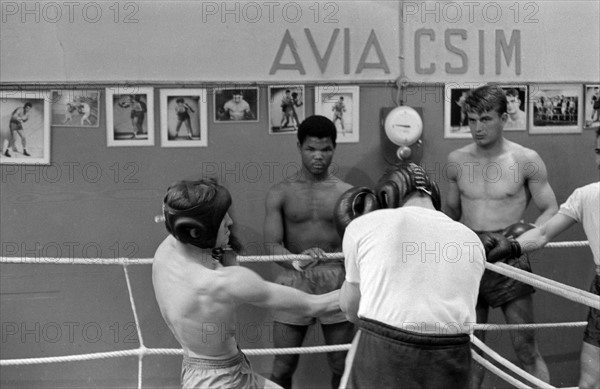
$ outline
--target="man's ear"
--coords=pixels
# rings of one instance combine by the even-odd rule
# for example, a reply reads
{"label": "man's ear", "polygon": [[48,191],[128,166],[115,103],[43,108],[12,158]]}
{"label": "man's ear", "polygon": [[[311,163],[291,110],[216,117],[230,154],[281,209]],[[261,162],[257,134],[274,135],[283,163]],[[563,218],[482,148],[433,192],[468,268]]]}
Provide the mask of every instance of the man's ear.
{"label": "man's ear", "polygon": [[505,123],[507,122],[508,118],[508,114],[509,113],[505,112],[500,116],[502,117],[500,117],[502,122]]}

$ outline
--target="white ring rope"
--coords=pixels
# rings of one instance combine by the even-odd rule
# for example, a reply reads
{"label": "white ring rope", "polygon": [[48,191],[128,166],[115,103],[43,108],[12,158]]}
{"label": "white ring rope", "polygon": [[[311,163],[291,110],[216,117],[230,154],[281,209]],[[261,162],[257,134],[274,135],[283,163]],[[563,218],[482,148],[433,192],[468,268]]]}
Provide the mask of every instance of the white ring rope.
{"label": "white ring rope", "polygon": [[555,387],[542,381],[536,377],[526,372],[515,365],[501,356],[486,345],[480,340],[476,336],[471,336],[471,343],[477,347],[486,354],[516,374],[534,384],[536,388],[541,388],[546,389]]}
{"label": "white ring rope", "polygon": [[[140,349],[143,351],[145,348],[142,335],[141,328],[138,317],[135,302],[133,295],[131,284],[128,271],[127,266],[123,266],[129,297],[130,303],[134,318],[137,333],[140,345]],[[142,389],[142,382],[143,360],[143,353],[139,353],[138,372],[138,389]]]}
{"label": "white ring rope", "polygon": [[507,382],[520,389],[533,389],[532,387],[525,384],[515,378],[511,376],[494,365],[478,354],[473,350],[471,350],[471,354],[474,361],[475,361],[484,367],[488,370]]}
{"label": "white ring rope", "polygon": [[[140,347],[136,349],[107,352],[73,355],[52,357],[36,358],[8,359],[0,360],[0,366],[11,366],[41,364],[84,361],[122,357],[153,355],[183,355],[183,349],[165,348],[152,348]],[[247,355],[252,356],[299,354],[307,354],[346,351],[350,349],[351,344],[333,345],[308,347],[280,348],[248,349],[241,350]]]}
{"label": "white ring rope", "polygon": [[564,241],[562,242],[550,242],[545,245],[544,248],[566,248],[581,247],[585,247],[589,246],[589,241]]}
{"label": "white ring rope", "polygon": [[472,326],[473,330],[482,331],[494,331],[515,330],[536,329],[559,328],[577,328],[584,327],[588,324],[587,321],[582,321],[578,322],[549,323],[534,323],[512,324],[476,324]]}
{"label": "white ring rope", "polygon": [[[137,349],[87,354],[40,358],[10,359],[0,360],[0,366],[9,366],[82,361],[119,357],[138,356],[138,388],[142,389],[143,356],[148,355],[183,355],[183,349],[147,349],[144,344],[127,267],[129,265],[147,265],[153,263],[153,258],[132,259],[128,258],[113,258],[109,259],[93,258],[14,257],[0,257],[0,263],[37,264],[73,264],[96,265],[123,265],[130,302],[133,313],[140,345]],[[504,263],[485,264],[488,269],[558,295],[576,302],[600,309],[600,299],[595,295],[519,269],[514,268]],[[337,345],[308,347],[251,349],[243,350],[246,355],[263,355],[308,354],[325,352],[348,351],[350,344]],[[485,331],[533,329],[565,327],[581,327],[587,325],[587,322],[566,323],[523,324],[513,325],[477,324],[473,326],[474,330],[481,330]],[[527,373],[500,356],[472,335],[472,342],[491,357],[517,374],[541,388],[554,388]],[[238,262],[242,263],[255,262],[276,262],[302,260],[312,260],[312,256],[289,254],[273,256],[237,256]],[[504,372],[477,354],[472,350],[473,359],[508,382],[519,388],[530,388]],[[551,248],[584,247],[589,245],[588,241],[551,242],[544,247]],[[326,253],[324,259],[344,259],[343,253]]]}
{"label": "white ring rope", "polygon": [[[0,257],[0,263],[39,264],[73,264],[96,265],[145,265],[152,264],[153,258],[98,258],[67,258],[45,257],[3,257]],[[259,262],[290,262],[296,260],[312,260],[311,256],[299,254],[288,254],[284,255],[274,255],[270,256],[258,255],[245,256],[237,255],[238,263]],[[544,248],[561,248],[584,247],[589,246],[589,241],[567,241],[563,242],[552,242],[547,244]],[[344,259],[344,255],[341,253],[324,253],[325,259]]]}
{"label": "white ring rope", "polygon": [[600,310],[600,297],[589,292],[584,291],[540,276],[520,269],[515,268],[507,264],[498,262],[494,264],[486,262],[486,268],[498,273],[539,288],[584,305]]}

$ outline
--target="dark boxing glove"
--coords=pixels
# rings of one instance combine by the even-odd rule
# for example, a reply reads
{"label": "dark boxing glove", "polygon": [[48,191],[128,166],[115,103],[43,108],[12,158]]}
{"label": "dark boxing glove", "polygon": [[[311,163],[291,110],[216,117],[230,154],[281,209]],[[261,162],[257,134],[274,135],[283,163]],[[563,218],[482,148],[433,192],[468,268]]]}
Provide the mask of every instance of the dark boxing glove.
{"label": "dark boxing glove", "polygon": [[351,221],[360,216],[380,208],[376,197],[373,191],[366,187],[354,187],[343,193],[338,200],[334,209],[334,223],[340,237],[343,237],[346,228]]}
{"label": "dark boxing glove", "polygon": [[522,250],[520,244],[516,241],[512,239],[509,239],[500,233],[483,233],[479,235],[479,237],[483,244],[485,249],[487,261],[493,263],[501,260],[517,258],[522,255]]}
{"label": "dark boxing glove", "polygon": [[505,228],[502,232],[502,233],[505,237],[515,239],[525,232],[534,228],[535,228],[535,225],[529,223],[517,222]]}

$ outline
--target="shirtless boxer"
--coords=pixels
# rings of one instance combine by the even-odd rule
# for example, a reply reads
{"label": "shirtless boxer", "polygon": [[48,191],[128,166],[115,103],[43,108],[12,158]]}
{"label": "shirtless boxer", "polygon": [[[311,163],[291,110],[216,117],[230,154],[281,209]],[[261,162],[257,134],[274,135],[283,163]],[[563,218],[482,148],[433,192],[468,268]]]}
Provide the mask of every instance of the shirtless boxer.
{"label": "shirtless boxer", "polygon": [[226,102],[223,107],[227,118],[227,114],[229,119],[230,120],[251,120],[256,119],[252,111],[248,102],[243,99],[243,95],[241,91],[234,91],[231,99]]}
{"label": "shirtless boxer", "polygon": [[[311,255],[316,262],[300,263],[279,262],[284,267],[275,282],[313,294],[325,293],[341,288],[345,274],[343,260],[322,260],[325,252],[341,252],[341,240],[334,225],[333,214],[334,206],[340,195],[351,187],[329,171],[336,145],[337,132],[334,124],[327,117],[316,115],[308,118],[301,123],[297,135],[297,146],[301,156],[302,165],[297,175],[273,186],[267,194],[264,227],[265,248],[270,255],[305,254]],[[275,312],[273,333],[275,347],[301,347],[309,326],[316,321],[314,316],[300,313]],[[326,345],[351,343],[355,327],[340,313],[319,318]],[[291,388],[293,375],[299,360],[299,354],[286,355],[276,355],[271,379],[285,388]],[[334,352],[326,354],[333,374],[331,384],[333,388],[337,388],[343,372],[345,352]]]}
{"label": "shirtless boxer", "polygon": [[190,112],[193,113],[195,112],[185,101],[183,97],[178,97],[176,101],[175,111],[177,115],[177,121],[175,138],[177,138],[182,124],[186,124],[185,125],[188,131],[188,139],[193,139],[192,129],[190,116]]}
{"label": "shirtless boxer", "polygon": [[521,102],[519,95],[519,91],[515,88],[511,88],[506,91],[507,105],[507,112],[508,116],[507,121],[505,127],[507,129],[526,129],[526,113],[520,108]]}
{"label": "shirtless boxer", "polygon": [[[474,142],[449,154],[447,167],[449,183],[446,214],[478,232],[506,230],[507,234],[512,234],[514,229],[509,227],[520,221],[531,199],[541,213],[534,224],[539,225],[550,219],[558,210],[555,196],[548,182],[546,167],[538,153],[506,139],[503,135],[503,128],[508,119],[506,94],[499,86],[483,86],[470,92],[465,99],[465,110]],[[477,323],[487,323],[489,307],[501,307],[508,324],[533,323],[532,287],[486,269],[481,283],[477,309]],[[524,370],[544,381],[549,382],[548,369],[538,349],[533,330],[511,331],[512,342],[518,359]],[[509,263],[518,268],[531,271],[528,257],[521,257]],[[471,387],[478,388],[481,384],[484,372],[481,368],[475,368]],[[476,332],[477,336],[483,338],[483,333]]]}
{"label": "shirtless boxer", "polygon": [[246,303],[261,307],[282,310],[314,316],[339,312],[339,291],[318,295],[310,295],[297,290],[265,281],[251,270],[237,266],[223,266],[219,260],[224,248],[228,245],[232,221],[228,213],[231,202],[230,194],[225,188],[212,181],[202,180],[198,181],[180,181],[170,186],[164,201],[165,224],[170,234],[160,245],[155,254],[152,271],[153,284],[157,301],[164,319],[184,351],[182,370],[182,388],[278,388],[273,383],[254,373],[246,356],[240,351],[235,336],[236,321],[235,310],[238,305]]}
{"label": "shirtless boxer", "polygon": [[344,125],[343,113],[346,112],[346,108],[344,102],[344,97],[340,96],[337,102],[333,104],[332,109],[333,113],[334,113],[332,121],[333,121],[334,125],[338,119],[339,120],[342,132],[343,133],[345,132]]}
{"label": "shirtless boxer", "polygon": [[91,112],[91,108],[89,104],[85,102],[82,102],[78,104],[78,111],[82,116],[80,122],[82,126],[87,123],[88,125],[92,125],[91,121],[89,119]]}
{"label": "shirtless boxer", "polygon": [[28,102],[22,107],[17,108],[12,112],[9,124],[10,136],[8,146],[3,154],[7,157],[11,157],[9,150],[10,149],[17,153],[16,144],[16,138],[17,134],[21,139],[21,142],[23,150],[23,155],[30,156],[26,149],[26,139],[23,127],[23,123],[29,121],[29,112],[32,107],[32,103]]}

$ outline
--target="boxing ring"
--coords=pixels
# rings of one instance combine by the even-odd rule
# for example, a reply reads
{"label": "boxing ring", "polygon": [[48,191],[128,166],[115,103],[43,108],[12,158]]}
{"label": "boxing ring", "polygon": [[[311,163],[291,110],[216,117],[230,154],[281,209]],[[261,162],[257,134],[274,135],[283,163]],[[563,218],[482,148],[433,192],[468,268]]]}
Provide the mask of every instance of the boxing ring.
{"label": "boxing ring", "polygon": [[[138,388],[143,388],[142,374],[144,357],[155,355],[183,355],[183,349],[163,348],[149,348],[145,346],[128,270],[128,266],[145,265],[152,265],[153,258],[137,259],[121,258],[99,259],[90,260],[85,258],[0,257],[0,263],[15,264],[104,265],[120,265],[123,269],[130,303],[139,342],[139,348],[117,351],[38,358],[6,359],[0,360],[0,367],[60,363],[138,356]],[[485,368],[516,388],[555,388],[529,374],[498,354],[474,336],[471,337],[473,359]],[[600,299],[594,294],[500,263],[486,263],[486,269],[502,274],[580,304],[600,310]],[[285,354],[308,354],[350,350],[350,343],[341,345],[287,348],[244,349],[245,354],[251,356]],[[473,330],[490,331],[532,329],[585,327],[588,322],[580,322],[525,324],[511,325],[489,324],[475,324]],[[238,263],[275,262],[312,259],[305,255],[282,255],[280,256],[237,256]],[[545,248],[561,248],[584,247],[589,245],[588,241],[573,241],[569,242],[556,242],[547,244]],[[486,356],[521,379],[516,378],[484,358],[480,353]],[[328,253],[325,259],[343,259],[343,253]]]}

